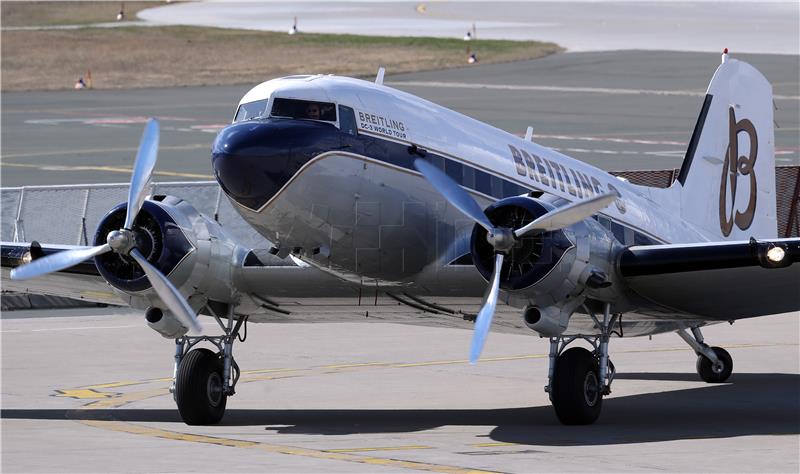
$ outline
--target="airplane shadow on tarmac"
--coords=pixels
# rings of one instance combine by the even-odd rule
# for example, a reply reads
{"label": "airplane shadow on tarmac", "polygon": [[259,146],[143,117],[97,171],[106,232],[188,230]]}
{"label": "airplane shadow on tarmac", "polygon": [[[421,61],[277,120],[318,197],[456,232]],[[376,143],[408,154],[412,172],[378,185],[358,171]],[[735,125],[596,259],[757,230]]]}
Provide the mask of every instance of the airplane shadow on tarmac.
{"label": "airplane shadow on tarmac", "polygon": [[[702,438],[725,438],[738,436],[800,434],[800,374],[762,374],[743,373],[732,375],[729,383],[656,393],[607,398],[604,402],[603,413],[596,424],[589,426],[562,426],[557,420],[550,406],[497,409],[380,409],[310,409],[275,410],[228,409],[221,426],[265,426],[265,430],[282,434],[334,435],[416,432],[444,426],[472,425],[494,427],[487,436],[495,441],[529,445],[568,446],[619,444]],[[98,410],[4,409],[1,417],[5,419],[113,419],[121,421],[182,423],[175,409],[102,409]],[[671,373],[628,373],[616,375],[618,379],[697,381],[697,374]]]}

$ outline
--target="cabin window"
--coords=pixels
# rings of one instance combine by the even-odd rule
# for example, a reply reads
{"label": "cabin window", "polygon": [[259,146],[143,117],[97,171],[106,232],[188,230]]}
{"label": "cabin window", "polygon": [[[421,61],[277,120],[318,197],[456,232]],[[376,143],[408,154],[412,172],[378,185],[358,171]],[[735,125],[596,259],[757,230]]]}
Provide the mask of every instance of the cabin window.
{"label": "cabin window", "polygon": [[503,198],[503,180],[496,176],[490,175],[491,192],[490,195],[496,198]]}
{"label": "cabin window", "polygon": [[339,122],[341,131],[354,136],[357,135],[357,126],[353,109],[349,107],[343,105],[339,105]]}
{"label": "cabin window", "polygon": [[333,103],[299,100],[280,98],[274,98],[271,115],[275,117],[282,117],[300,119],[320,120],[332,122],[336,122],[336,109]]}
{"label": "cabin window", "polygon": [[461,163],[451,160],[445,160],[445,173],[454,181],[459,184],[463,184],[463,166]]}
{"label": "cabin window", "polygon": [[491,184],[490,175],[480,170],[475,170],[475,187],[477,191],[486,195],[491,196]]}
{"label": "cabin window", "polygon": [[240,105],[233,121],[234,123],[249,120],[266,117],[267,113],[267,109],[268,99],[264,99],[243,104]]}

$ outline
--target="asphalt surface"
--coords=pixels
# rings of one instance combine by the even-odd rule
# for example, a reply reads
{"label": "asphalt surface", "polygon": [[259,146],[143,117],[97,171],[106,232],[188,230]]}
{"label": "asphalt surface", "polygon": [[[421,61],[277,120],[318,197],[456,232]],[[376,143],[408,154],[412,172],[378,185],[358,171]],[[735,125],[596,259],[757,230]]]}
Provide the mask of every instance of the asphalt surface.
{"label": "asphalt surface", "polygon": [[611,341],[610,351],[618,373],[597,424],[569,428],[558,424],[544,391],[547,369],[547,340],[526,335],[491,334],[482,360],[475,367],[466,362],[470,331],[376,323],[250,325],[247,342],[235,344],[236,357],[244,372],[221,425],[194,428],[181,423],[167,388],[172,371],[173,344],[147,328],[141,315],[92,311],[90,316],[60,317],[58,312],[37,312],[27,319],[2,320],[2,472],[467,472],[473,470],[500,472],[797,472],[800,467],[800,353],[797,348],[800,320],[795,313],[715,326],[704,331],[707,342],[728,348],[734,358],[734,372],[728,383],[712,385],[701,382],[694,371],[695,355],[675,334]]}
{"label": "asphalt surface", "polygon": [[[418,95],[508,131],[523,134],[528,125],[535,126],[535,141],[607,170],[679,168],[702,102],[702,96],[720,60],[719,54],[629,51],[562,54],[527,62],[475,66],[461,69],[386,76],[386,83]],[[210,146],[217,130],[231,119],[239,99],[252,85],[237,86],[103,91],[24,92],[2,93],[2,186],[112,182],[126,182],[146,117],[155,115],[162,120],[162,141],[156,180],[213,180],[210,162]],[[738,55],[761,70],[773,84],[776,98],[776,164],[800,164],[800,56],[780,55]],[[488,85],[495,88],[473,88]]]}

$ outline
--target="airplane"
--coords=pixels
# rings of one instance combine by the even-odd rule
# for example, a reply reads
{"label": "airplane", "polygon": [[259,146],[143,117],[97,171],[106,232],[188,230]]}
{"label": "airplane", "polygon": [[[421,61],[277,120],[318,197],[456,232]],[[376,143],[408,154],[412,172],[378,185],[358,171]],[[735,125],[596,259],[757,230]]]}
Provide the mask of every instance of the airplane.
{"label": "airplane", "polygon": [[[800,309],[800,238],[777,239],[772,88],[766,78],[750,64],[728,57],[727,49],[710,83],[676,181],[668,189],[638,186],[534,142],[529,131],[525,139],[383,84],[383,69],[374,82],[330,75],[297,75],[261,82],[242,97],[231,122],[213,140],[211,158],[216,180],[241,217],[272,244],[268,253],[239,244],[216,220],[200,213],[186,200],[173,196],[147,194],[157,155],[160,130],[156,118],[146,124],[132,174],[127,201],[112,208],[99,223],[92,247],[2,242],[4,289],[74,297],[143,309],[147,324],[164,337],[176,340],[171,390],[183,421],[194,426],[220,422],[241,373],[232,351],[247,322],[291,321],[293,312],[315,313],[321,306],[302,303],[317,298],[348,302],[344,306],[358,312],[363,291],[391,295],[408,315],[406,323],[475,326],[468,360],[478,361],[490,329],[520,328],[549,341],[548,393],[558,419],[569,426],[595,423],[617,372],[609,356],[612,337],[635,337],[675,331],[697,355],[698,377],[709,383],[725,383],[734,368],[729,352],[704,342],[702,326]],[[198,315],[214,317],[223,334],[203,334]],[[478,315],[447,305],[481,303]],[[209,342],[215,350],[197,346]]]}

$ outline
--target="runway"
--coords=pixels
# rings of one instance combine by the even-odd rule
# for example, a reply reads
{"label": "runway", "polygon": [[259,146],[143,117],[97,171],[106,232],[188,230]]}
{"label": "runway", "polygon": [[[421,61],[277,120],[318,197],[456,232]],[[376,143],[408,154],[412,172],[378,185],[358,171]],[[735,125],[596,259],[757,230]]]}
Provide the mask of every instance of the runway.
{"label": "runway", "polygon": [[[388,74],[385,82],[511,132],[523,135],[529,124],[535,128],[534,141],[608,170],[679,168],[702,102],[702,97],[721,56],[711,53],[619,51],[563,54],[532,61],[398,75]],[[146,117],[155,115],[162,120],[162,142],[156,180],[211,180],[210,147],[216,132],[233,117],[238,100],[252,85],[237,86],[107,91],[20,92],[2,94],[2,186],[11,186],[126,181]],[[774,85],[777,165],[800,164],[800,56],[783,55],[735,55],[759,68]]]}
{"label": "runway", "polygon": [[619,372],[597,425],[566,428],[558,424],[543,390],[547,369],[547,341],[530,336],[491,334],[483,360],[473,367],[465,361],[470,335],[469,331],[384,324],[334,324],[250,325],[248,340],[234,347],[244,373],[221,425],[191,428],[180,421],[167,388],[172,369],[172,344],[146,327],[140,315],[99,309],[86,317],[53,312],[30,313],[30,318],[2,319],[3,472],[106,472],[110,471],[207,472],[528,472],[615,471],[797,472],[800,453],[800,355],[797,337],[800,321],[794,313],[710,327],[704,332],[708,342],[728,348],[735,361],[730,383],[709,386],[694,373],[695,354],[674,334],[635,339],[612,339],[610,353]]}

